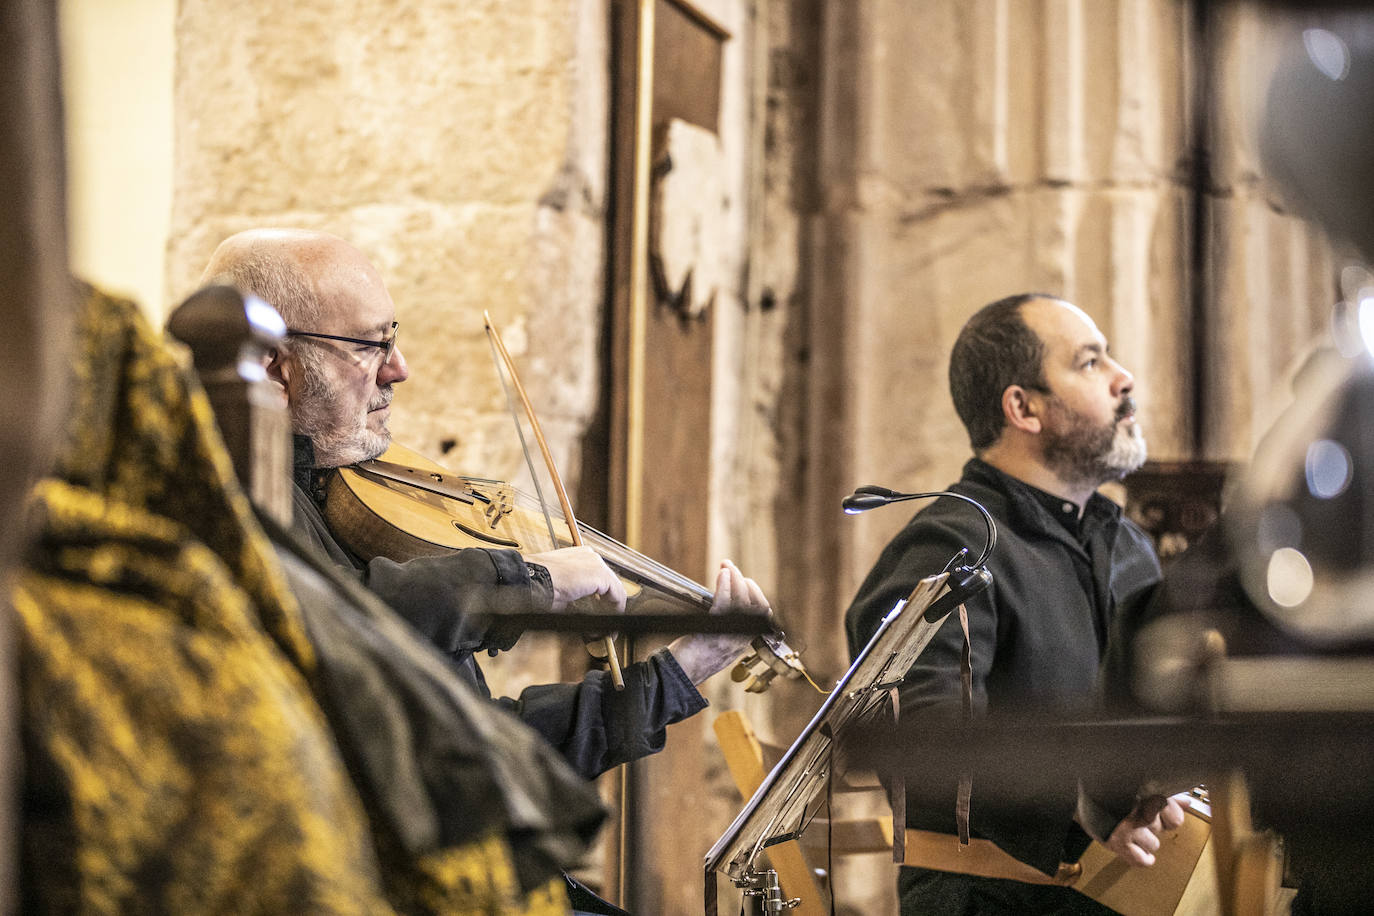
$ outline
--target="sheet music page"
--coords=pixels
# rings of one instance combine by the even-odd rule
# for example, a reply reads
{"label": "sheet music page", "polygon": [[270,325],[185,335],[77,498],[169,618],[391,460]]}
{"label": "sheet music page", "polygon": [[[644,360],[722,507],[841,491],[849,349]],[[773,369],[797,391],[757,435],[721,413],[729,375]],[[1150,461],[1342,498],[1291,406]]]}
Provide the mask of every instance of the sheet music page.
{"label": "sheet music page", "polygon": [[899,683],[949,614],[927,623],[921,615],[946,590],[947,573],[922,579],[904,602],[899,602],[881,623],[876,633],[829,695],[819,711],[768,775],[729,829],[707,854],[706,867],[737,880],[750,870],[758,856],[768,845],[794,837],[803,830],[830,775],[832,747],[845,728],[883,711],[887,703],[887,690]]}

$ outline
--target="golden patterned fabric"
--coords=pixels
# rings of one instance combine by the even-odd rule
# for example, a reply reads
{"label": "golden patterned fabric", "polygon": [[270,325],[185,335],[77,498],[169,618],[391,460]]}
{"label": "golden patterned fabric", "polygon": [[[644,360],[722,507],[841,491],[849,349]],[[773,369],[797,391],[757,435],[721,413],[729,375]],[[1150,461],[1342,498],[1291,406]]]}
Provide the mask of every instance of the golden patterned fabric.
{"label": "golden patterned fabric", "polygon": [[81,315],[70,420],[55,471],[34,492],[35,541],[17,577],[12,599],[20,622],[21,711],[25,774],[20,875],[24,912],[259,912],[525,914],[567,913],[555,884],[531,895],[518,891],[505,838],[496,835],[410,857],[387,855],[337,745],[336,734],[312,694],[318,659],[267,542],[254,521],[212,424],[209,407],[132,304],[91,292]]}

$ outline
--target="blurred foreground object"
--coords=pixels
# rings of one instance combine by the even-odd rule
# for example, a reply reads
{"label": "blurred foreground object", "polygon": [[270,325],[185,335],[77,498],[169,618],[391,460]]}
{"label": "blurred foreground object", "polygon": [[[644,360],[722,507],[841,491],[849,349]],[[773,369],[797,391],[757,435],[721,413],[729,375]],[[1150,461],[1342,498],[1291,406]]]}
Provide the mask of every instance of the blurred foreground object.
{"label": "blurred foreground object", "polygon": [[1366,260],[1374,259],[1374,108],[1374,13],[1364,9],[1281,14],[1275,22],[1284,35],[1278,63],[1270,81],[1258,136],[1264,172],[1293,207],[1322,225],[1334,238],[1354,246]]}
{"label": "blurred foreground object", "polygon": [[[6,473],[0,482],[0,582],[8,582],[10,570],[29,533],[23,524],[20,503],[35,477],[45,468],[61,420],[67,368],[65,354],[75,296],[67,268],[62,130],[63,122],[59,85],[56,4],[42,0],[7,0],[0,8],[0,193],[0,314],[11,348],[0,372],[5,395],[0,411],[4,431]],[[18,775],[12,614],[0,614],[0,785],[0,912],[15,911],[14,842],[19,833],[13,809]],[[0,605],[9,610],[7,590]]]}
{"label": "blurred foreground object", "polygon": [[357,596],[278,532],[272,543],[255,521],[215,429],[207,400],[132,304],[90,291],[81,314],[71,411],[53,470],[37,487],[31,504],[37,534],[15,583],[14,601],[21,627],[23,740],[26,757],[22,835],[24,912],[120,911],[193,912],[236,910],[358,912],[564,913],[559,868],[580,856],[605,815],[594,794],[539,738],[471,691],[385,607]]}

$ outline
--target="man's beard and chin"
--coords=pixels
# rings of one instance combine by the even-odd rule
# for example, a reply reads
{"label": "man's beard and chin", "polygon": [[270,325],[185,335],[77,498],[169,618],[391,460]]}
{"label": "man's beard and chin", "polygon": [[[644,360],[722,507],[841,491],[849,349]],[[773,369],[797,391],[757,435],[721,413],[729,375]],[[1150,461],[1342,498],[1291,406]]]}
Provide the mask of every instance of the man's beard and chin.
{"label": "man's beard and chin", "polygon": [[390,446],[391,436],[384,418],[376,431],[368,426],[371,410],[390,405],[394,390],[390,384],[379,388],[368,405],[368,413],[348,415],[339,409],[341,401],[322,374],[308,369],[303,374],[302,394],[291,408],[291,419],[294,432],[309,438],[312,442],[316,467],[325,468],[347,466],[378,457]]}
{"label": "man's beard and chin", "polygon": [[1135,413],[1134,399],[1124,398],[1109,425],[1096,425],[1079,414],[1069,411],[1057,399],[1051,403],[1058,421],[1045,429],[1044,459],[1047,465],[1066,481],[1095,487],[1103,483],[1121,479],[1142,466],[1147,457],[1147,444],[1137,423],[1124,424],[1120,421]]}

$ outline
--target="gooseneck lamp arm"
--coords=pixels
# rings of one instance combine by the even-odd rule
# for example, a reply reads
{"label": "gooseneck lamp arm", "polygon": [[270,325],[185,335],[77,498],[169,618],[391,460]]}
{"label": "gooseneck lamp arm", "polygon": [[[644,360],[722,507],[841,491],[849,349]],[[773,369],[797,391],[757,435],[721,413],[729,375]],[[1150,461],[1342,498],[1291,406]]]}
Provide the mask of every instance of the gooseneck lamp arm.
{"label": "gooseneck lamp arm", "polygon": [[969,503],[981,513],[986,527],[986,536],[984,548],[976,560],[965,568],[977,569],[983,567],[996,545],[996,526],[989,512],[977,501],[955,492],[943,491],[916,493],[903,493],[879,486],[867,485],[858,487],[853,493],[842,501],[841,505],[846,514],[856,514],[893,503],[911,500],[946,496]]}

